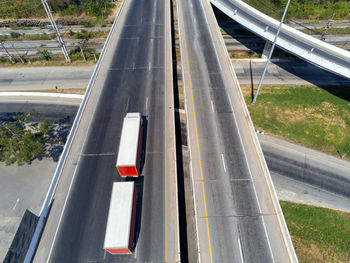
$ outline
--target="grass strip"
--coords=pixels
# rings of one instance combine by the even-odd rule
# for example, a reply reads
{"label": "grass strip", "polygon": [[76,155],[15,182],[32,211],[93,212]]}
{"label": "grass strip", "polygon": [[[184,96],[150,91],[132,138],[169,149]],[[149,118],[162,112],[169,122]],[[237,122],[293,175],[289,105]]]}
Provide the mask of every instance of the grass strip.
{"label": "grass strip", "polygon": [[[308,19],[316,20],[321,19],[331,19],[334,12],[334,19],[350,19],[350,6],[348,0],[311,0],[307,1],[303,0],[294,0],[290,2],[287,14],[287,18]],[[248,4],[254,7],[260,11],[264,13],[277,19],[281,18],[283,12],[287,2],[287,0],[243,0]]]}
{"label": "grass strip", "polygon": [[280,201],[281,206],[287,223],[290,234],[300,263],[309,263],[330,262],[343,263],[350,262],[350,214],[330,209],[284,201]]}
{"label": "grass strip", "polygon": [[[327,32],[327,35],[337,35],[350,34],[350,27],[342,28],[331,27],[333,26],[331,24],[330,27]],[[309,34],[314,34],[318,33],[320,36],[323,33],[324,29],[325,28],[313,28],[311,32],[309,31],[311,30],[306,29],[300,30],[303,32]]]}
{"label": "grass strip", "polygon": [[[56,35],[52,33],[53,34],[45,34],[47,33],[39,34],[24,34],[26,33],[21,34],[16,32],[11,32],[11,34],[9,35],[0,35],[0,41],[21,41],[42,40],[52,40],[56,39]],[[84,29],[80,31],[82,32],[74,32],[70,30],[70,31],[63,35],[64,40],[65,39],[88,39],[103,38],[107,38],[109,31],[96,31],[88,32]]]}
{"label": "grass strip", "polygon": [[268,134],[283,138],[289,141],[296,143],[340,157],[350,150],[350,87],[327,87],[305,86],[263,86],[256,104],[251,104],[251,87],[248,85],[242,85],[242,90],[255,128],[263,131]]}
{"label": "grass strip", "polygon": [[[49,60],[44,59],[37,56],[25,57],[25,63],[21,63],[17,56],[15,57],[16,63],[12,63],[6,58],[0,58],[0,68],[19,67],[38,67],[61,66],[91,66],[97,63],[96,62],[91,54],[87,53],[85,54],[88,61],[84,61],[79,52],[74,54],[70,54],[71,63],[67,63],[63,55],[51,55]],[[98,52],[95,57],[98,59],[100,54]]]}

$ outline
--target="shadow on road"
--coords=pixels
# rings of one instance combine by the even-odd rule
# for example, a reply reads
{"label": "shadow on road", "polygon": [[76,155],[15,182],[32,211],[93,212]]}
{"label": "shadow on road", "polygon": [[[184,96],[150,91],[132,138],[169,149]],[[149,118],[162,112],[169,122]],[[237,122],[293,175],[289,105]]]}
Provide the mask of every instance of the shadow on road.
{"label": "shadow on road", "polygon": [[[284,59],[285,60],[275,61],[273,63],[285,71],[297,77],[323,89],[340,98],[350,101],[350,80],[343,77],[327,71],[299,58],[277,47],[276,46],[272,58]],[[227,34],[231,36],[247,48],[256,53],[261,54],[263,50],[266,41],[243,27],[228,16],[226,15],[214,6],[212,6],[219,25],[225,32]],[[253,80],[254,70],[250,60],[250,74],[252,89],[252,99],[254,94]],[[262,74],[263,69],[261,67],[258,72]],[[286,61],[287,57],[290,61]]]}

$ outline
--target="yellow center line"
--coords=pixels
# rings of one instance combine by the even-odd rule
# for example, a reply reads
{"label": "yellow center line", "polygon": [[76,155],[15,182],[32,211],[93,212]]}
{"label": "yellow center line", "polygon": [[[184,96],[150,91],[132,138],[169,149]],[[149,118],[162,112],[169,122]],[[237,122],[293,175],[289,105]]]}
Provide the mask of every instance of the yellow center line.
{"label": "yellow center line", "polygon": [[329,160],[318,157],[314,155],[303,152],[296,149],[291,148],[287,146],[286,146],[273,142],[263,139],[259,139],[260,142],[264,142],[269,144],[274,145],[278,147],[283,148],[289,151],[293,151],[299,154],[307,156],[311,158],[312,158],[329,163],[330,164],[338,166],[345,169],[350,170],[350,168],[348,167]]}
{"label": "yellow center line", "polygon": [[210,262],[213,263],[212,252],[210,237],[207,208],[206,201],[205,191],[203,174],[201,158],[200,151],[199,140],[198,135],[198,131],[196,117],[194,100],[192,82],[190,67],[189,60],[186,36],[186,30],[184,26],[184,35],[183,33],[185,46],[187,56],[185,57],[187,58],[188,72],[190,85],[192,102],[194,119],[196,136],[197,145],[198,151],[198,155],[200,168],[201,180],[203,196],[205,212],[206,225],[207,231],[209,249],[210,257]]}
{"label": "yellow center line", "polygon": [[165,67],[164,74],[164,87],[165,85],[164,96],[165,100],[164,105],[164,114],[165,122],[164,120],[165,125],[164,130],[164,149],[165,161],[164,159],[165,165],[165,180],[164,178],[165,184],[165,189],[164,193],[165,203],[165,255],[165,262],[167,262],[167,143],[166,145],[167,137],[167,131],[166,126],[167,113],[166,115],[167,109],[167,99],[166,95],[167,83],[167,52],[166,54],[167,49],[166,40],[167,42],[166,33],[166,22],[167,14],[166,4],[168,0],[164,0],[164,30],[164,54],[165,52],[164,59],[164,69]]}

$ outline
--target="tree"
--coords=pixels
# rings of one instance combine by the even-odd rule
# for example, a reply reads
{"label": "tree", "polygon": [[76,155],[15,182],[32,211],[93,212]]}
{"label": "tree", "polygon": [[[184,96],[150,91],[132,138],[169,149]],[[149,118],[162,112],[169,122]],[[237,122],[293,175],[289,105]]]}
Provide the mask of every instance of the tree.
{"label": "tree", "polygon": [[7,122],[0,122],[0,161],[5,162],[6,165],[10,165],[16,162],[20,166],[26,163],[29,163],[36,158],[43,156],[46,151],[47,141],[50,134],[53,122],[46,120],[39,122],[33,122],[32,118],[42,118],[35,110],[31,110],[12,117],[11,121]]}

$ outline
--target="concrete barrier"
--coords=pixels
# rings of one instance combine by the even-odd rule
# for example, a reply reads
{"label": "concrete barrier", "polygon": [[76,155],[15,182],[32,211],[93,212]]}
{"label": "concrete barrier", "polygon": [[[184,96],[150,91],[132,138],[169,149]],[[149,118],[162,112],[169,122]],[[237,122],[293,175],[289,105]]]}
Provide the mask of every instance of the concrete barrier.
{"label": "concrete barrier", "polygon": [[[329,71],[347,78],[350,78],[350,52],[315,38],[284,24],[281,29],[279,37],[277,40],[276,45],[288,52],[293,54],[317,66]],[[269,41],[273,41],[278,27],[279,21],[276,20],[264,14],[240,0],[210,0],[212,4],[234,20],[242,25],[252,32]]]}

